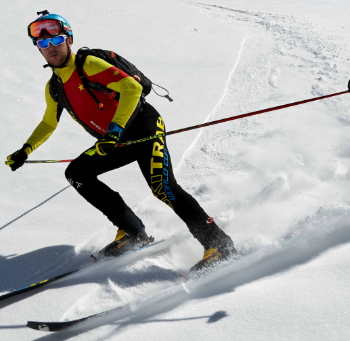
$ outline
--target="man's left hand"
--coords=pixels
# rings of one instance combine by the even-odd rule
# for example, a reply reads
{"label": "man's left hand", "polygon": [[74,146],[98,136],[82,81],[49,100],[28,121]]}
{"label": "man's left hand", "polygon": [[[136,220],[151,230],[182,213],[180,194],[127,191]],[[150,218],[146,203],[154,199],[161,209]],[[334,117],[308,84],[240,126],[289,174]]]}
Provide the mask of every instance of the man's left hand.
{"label": "man's left hand", "polygon": [[115,132],[107,132],[107,133],[103,135],[103,136],[95,145],[97,153],[101,156],[109,155],[113,153],[117,150],[117,146],[119,139],[119,134]]}

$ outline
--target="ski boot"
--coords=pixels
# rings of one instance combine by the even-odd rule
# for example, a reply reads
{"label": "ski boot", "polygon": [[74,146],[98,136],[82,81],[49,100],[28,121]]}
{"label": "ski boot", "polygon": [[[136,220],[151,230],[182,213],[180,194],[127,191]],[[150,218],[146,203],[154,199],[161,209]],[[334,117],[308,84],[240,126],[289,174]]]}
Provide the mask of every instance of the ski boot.
{"label": "ski boot", "polygon": [[189,277],[199,276],[204,273],[212,269],[219,264],[224,262],[230,259],[237,254],[234,244],[229,236],[223,240],[221,240],[217,245],[212,247],[205,250],[203,258],[197,263],[189,270]]}
{"label": "ski boot", "polygon": [[127,252],[142,248],[148,245],[154,241],[154,237],[148,237],[146,233],[141,231],[134,237],[131,237],[123,231],[124,230],[119,229],[116,236],[115,240],[102,249],[99,253],[99,258],[110,257],[117,257]]}

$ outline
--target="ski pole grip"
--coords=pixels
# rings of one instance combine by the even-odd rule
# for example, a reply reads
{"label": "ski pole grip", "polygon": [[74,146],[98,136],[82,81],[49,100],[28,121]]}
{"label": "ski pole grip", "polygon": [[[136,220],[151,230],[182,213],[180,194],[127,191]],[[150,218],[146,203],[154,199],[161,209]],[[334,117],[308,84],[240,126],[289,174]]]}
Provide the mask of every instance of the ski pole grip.
{"label": "ski pole grip", "polygon": [[349,93],[350,91],[350,81],[349,79],[348,85]]}

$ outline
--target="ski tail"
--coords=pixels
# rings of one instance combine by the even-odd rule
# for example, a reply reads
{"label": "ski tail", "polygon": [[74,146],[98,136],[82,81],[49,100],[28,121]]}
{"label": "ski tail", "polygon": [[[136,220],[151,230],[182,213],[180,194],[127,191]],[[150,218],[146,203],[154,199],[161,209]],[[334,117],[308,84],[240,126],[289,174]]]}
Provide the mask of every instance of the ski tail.
{"label": "ski tail", "polygon": [[26,326],[32,329],[40,331],[52,332],[56,332],[63,331],[67,329],[78,325],[89,320],[92,320],[101,316],[112,313],[122,310],[130,309],[130,304],[126,304],[125,306],[121,306],[95,314],[85,317],[79,319],[61,322],[44,322],[32,321],[28,321]]}
{"label": "ski tail", "polygon": [[40,282],[29,285],[25,287],[21,288],[0,296],[0,301],[4,300],[11,297],[18,295],[23,293],[37,288],[45,285],[52,282],[69,275],[79,271],[78,269],[50,278],[51,279],[47,279]]}
{"label": "ski tail", "polygon": [[26,326],[32,329],[42,331],[51,332],[55,332],[64,330],[78,324],[83,322],[94,317],[95,315],[87,317],[77,320],[62,322],[44,322],[28,321]]}

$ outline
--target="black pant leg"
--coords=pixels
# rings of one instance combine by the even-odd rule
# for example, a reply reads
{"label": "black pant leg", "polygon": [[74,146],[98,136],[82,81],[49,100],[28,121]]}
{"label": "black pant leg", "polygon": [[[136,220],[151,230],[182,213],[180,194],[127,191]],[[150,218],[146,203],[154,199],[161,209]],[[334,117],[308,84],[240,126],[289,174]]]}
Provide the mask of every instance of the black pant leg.
{"label": "black pant leg", "polygon": [[133,149],[131,145],[127,152],[123,147],[114,154],[105,156],[101,156],[96,153],[94,147],[83,153],[79,157],[72,161],[66,170],[65,174],[67,179],[80,195],[96,208],[102,212],[112,222],[131,236],[135,236],[140,232],[144,232],[145,228],[142,222],[126,204],[120,195],[98,179],[97,176],[111,170],[118,168],[135,161],[135,156],[129,151]]}
{"label": "black pant leg", "polygon": [[[148,184],[152,191],[153,195],[173,209],[178,216],[185,222],[193,236],[203,245],[205,249],[218,246],[229,237],[212,221],[197,201],[178,184],[175,178],[173,171],[170,154],[167,146],[165,137],[159,137],[159,138],[140,143],[137,161],[144,176]],[[154,135],[158,132],[165,132],[165,127],[162,119],[153,107],[149,107],[148,110],[153,111],[153,131],[148,131],[148,135]]]}

